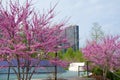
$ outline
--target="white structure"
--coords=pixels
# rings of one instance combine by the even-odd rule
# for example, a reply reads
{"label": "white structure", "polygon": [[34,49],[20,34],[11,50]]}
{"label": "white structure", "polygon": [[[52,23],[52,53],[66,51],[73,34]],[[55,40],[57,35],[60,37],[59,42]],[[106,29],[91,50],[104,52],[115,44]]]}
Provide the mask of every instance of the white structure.
{"label": "white structure", "polygon": [[[78,66],[79,68],[79,71],[84,71],[85,62],[81,62],[77,63],[78,62],[74,63],[70,63],[69,67],[69,71],[78,71]],[[80,66],[81,67],[79,67],[79,66]]]}

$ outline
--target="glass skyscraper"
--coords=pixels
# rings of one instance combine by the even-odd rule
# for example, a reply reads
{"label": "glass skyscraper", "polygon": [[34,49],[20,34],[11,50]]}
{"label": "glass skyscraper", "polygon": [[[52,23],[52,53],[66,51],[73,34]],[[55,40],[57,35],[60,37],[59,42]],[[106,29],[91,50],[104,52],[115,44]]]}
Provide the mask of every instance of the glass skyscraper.
{"label": "glass skyscraper", "polygon": [[65,29],[65,36],[73,49],[74,50],[79,50],[79,26],[77,25],[73,25],[75,26],[70,26]]}

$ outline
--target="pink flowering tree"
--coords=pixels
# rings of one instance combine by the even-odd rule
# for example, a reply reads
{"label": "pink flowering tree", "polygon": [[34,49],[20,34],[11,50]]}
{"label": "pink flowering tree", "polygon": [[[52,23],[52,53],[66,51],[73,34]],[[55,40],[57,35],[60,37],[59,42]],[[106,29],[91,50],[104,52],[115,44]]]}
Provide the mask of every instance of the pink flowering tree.
{"label": "pink flowering tree", "polygon": [[103,70],[103,75],[105,78],[107,71],[112,70],[117,67],[120,66],[120,62],[118,60],[120,59],[118,58],[120,55],[120,37],[118,36],[108,36],[104,38],[99,42],[93,41],[92,42],[88,42],[88,43],[85,48],[82,49],[83,52],[85,57],[87,60],[92,62],[98,66]]}
{"label": "pink flowering tree", "polygon": [[[17,61],[17,69],[16,69],[13,67],[12,68],[15,73],[17,76],[18,80],[27,80],[32,78],[32,76],[37,68],[36,68],[32,69],[32,68],[32,66],[40,66],[39,61],[40,63],[40,60],[48,59],[49,58],[48,54],[49,52],[53,52],[55,53],[57,51],[67,47],[67,45],[65,45],[67,42],[63,35],[64,27],[66,26],[65,23],[66,23],[65,21],[57,23],[53,23],[52,21],[54,18],[54,13],[53,11],[55,7],[49,9],[46,13],[40,14],[36,13],[31,6],[31,2],[28,2],[28,0],[25,1],[27,2],[23,5],[19,4],[19,1],[13,2],[10,0],[9,5],[7,8],[0,4],[0,61],[6,60],[10,66],[14,66],[14,65],[11,61],[14,59],[18,60]],[[54,59],[50,61],[52,62],[51,63],[57,64],[61,66],[66,66],[66,63],[65,63],[58,59]],[[31,69],[33,70],[32,71],[30,75],[29,77],[28,74]],[[64,46],[58,47],[56,47],[61,45],[64,44]],[[22,71],[22,75],[21,73],[21,69],[23,69]],[[33,60],[38,60],[36,61]]]}

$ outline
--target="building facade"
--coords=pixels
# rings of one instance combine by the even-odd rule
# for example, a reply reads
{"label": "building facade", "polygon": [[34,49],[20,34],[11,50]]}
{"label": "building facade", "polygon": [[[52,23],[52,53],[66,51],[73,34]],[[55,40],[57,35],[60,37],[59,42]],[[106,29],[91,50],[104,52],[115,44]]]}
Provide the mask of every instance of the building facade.
{"label": "building facade", "polygon": [[79,50],[79,26],[77,25],[73,25],[75,26],[70,26],[65,29],[65,36],[73,49],[74,50]]}

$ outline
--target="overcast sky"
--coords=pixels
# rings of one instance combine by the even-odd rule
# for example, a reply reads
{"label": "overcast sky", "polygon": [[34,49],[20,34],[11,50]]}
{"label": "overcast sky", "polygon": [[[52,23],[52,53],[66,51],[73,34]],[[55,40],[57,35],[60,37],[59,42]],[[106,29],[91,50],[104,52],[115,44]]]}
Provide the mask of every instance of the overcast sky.
{"label": "overcast sky", "polygon": [[[69,24],[72,25],[79,25],[79,30],[80,34],[79,32],[80,38],[80,46],[86,45],[85,44],[85,42],[88,37],[89,39],[91,28],[92,27],[94,22],[95,22],[99,23],[102,27],[102,28],[106,34],[110,34],[115,35],[120,34],[120,0],[33,0],[34,6],[36,7],[36,11],[38,9],[42,10],[45,9],[49,9],[50,5],[51,3],[51,5],[55,5],[57,2],[58,4],[55,10],[56,13],[59,13],[56,18],[56,20],[62,19],[66,17],[70,17]],[[22,1],[26,1],[24,0],[19,0]]]}

